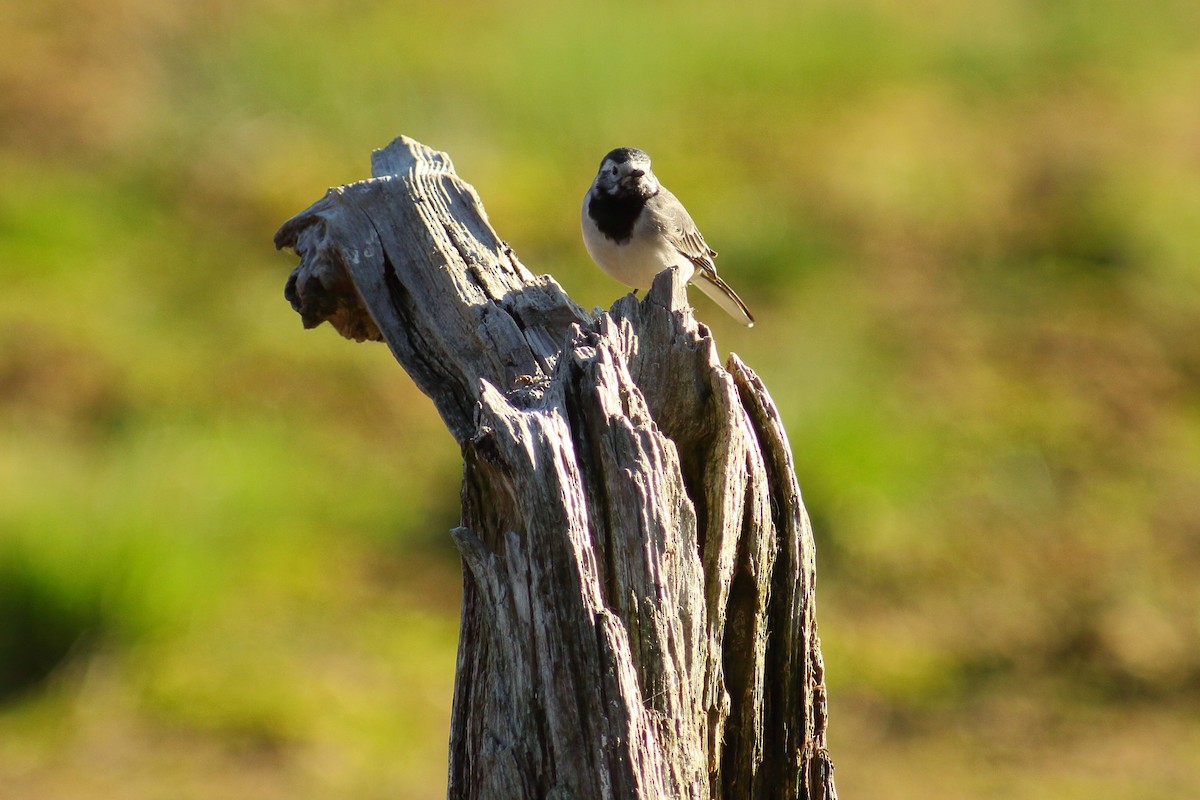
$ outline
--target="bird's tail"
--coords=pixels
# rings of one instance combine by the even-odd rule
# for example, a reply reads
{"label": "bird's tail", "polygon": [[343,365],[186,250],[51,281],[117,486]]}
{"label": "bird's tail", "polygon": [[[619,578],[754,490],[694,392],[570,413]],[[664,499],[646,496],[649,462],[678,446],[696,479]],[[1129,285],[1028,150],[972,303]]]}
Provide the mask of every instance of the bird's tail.
{"label": "bird's tail", "polygon": [[728,284],[723,281],[715,272],[703,269],[696,269],[691,281],[705,294],[719,306],[742,324],[748,327],[754,327],[754,318],[745,304]]}

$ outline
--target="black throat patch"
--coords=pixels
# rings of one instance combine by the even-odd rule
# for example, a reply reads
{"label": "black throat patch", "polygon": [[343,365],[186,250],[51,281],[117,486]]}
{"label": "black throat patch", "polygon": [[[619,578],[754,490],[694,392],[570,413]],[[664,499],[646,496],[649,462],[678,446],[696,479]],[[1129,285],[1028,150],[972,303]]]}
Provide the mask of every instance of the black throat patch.
{"label": "black throat patch", "polygon": [[588,208],[588,214],[594,221],[599,231],[607,238],[619,244],[627,243],[631,239],[634,226],[638,217],[645,205],[646,199],[635,194],[617,195],[608,195],[602,192],[593,192]]}

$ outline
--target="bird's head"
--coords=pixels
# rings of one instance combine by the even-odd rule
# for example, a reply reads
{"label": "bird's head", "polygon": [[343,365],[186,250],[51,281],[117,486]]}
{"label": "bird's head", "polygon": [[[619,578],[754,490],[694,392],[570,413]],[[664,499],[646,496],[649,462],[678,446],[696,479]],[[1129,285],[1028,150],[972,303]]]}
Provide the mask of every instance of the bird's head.
{"label": "bird's head", "polygon": [[596,188],[603,193],[614,196],[634,196],[651,197],[660,189],[658,182],[652,171],[650,158],[644,151],[633,148],[619,148],[611,151],[603,158],[595,183]]}

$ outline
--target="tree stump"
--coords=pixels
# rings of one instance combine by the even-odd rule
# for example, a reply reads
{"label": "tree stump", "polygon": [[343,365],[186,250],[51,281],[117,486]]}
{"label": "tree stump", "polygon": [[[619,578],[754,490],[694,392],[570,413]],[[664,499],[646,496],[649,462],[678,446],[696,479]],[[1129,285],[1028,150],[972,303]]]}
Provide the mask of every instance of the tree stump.
{"label": "tree stump", "polygon": [[463,452],[462,519],[451,533],[462,555],[464,591],[450,742],[448,797],[489,799],[836,798],[826,739],[826,702],[815,612],[813,541],[783,424],[763,383],[735,354],[722,367],[709,329],[695,321],[676,269],[661,273],[644,299],[623,296],[606,312],[589,313],[573,302],[550,276],[533,276],[490,226],[475,190],[457,176],[448,156],[403,136],[372,156],[373,178],[334,189],[281,227],[274,240],[301,257],[284,292],[308,328],[327,320],[348,339],[383,341],[435,406]]}

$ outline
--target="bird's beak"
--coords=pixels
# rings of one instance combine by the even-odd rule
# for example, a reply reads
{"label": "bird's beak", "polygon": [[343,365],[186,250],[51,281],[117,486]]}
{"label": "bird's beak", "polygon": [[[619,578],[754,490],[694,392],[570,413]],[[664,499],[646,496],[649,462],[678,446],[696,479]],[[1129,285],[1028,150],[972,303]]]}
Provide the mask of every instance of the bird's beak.
{"label": "bird's beak", "polygon": [[644,170],[638,169],[633,169],[621,178],[620,185],[628,189],[636,189],[641,187],[642,183],[642,179],[646,174]]}

